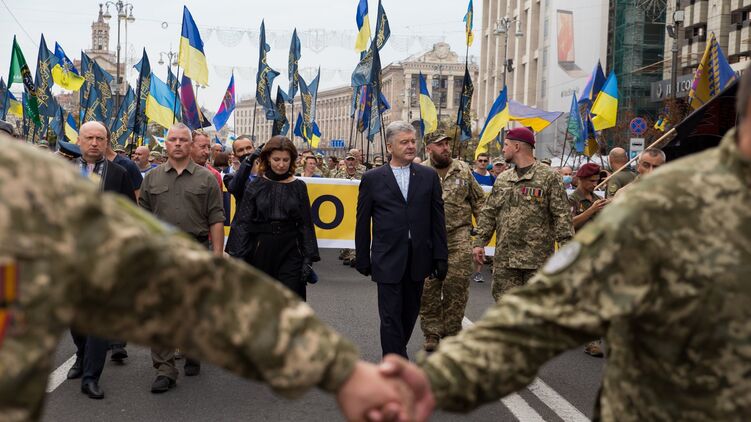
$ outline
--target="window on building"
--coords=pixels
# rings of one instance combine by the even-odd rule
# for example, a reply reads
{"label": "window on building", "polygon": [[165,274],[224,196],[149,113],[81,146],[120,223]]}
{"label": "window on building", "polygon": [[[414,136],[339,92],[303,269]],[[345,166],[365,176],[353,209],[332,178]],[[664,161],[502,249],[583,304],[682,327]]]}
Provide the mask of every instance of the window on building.
{"label": "window on building", "polygon": [[419,75],[412,75],[410,83],[410,107],[419,107]]}
{"label": "window on building", "polygon": [[431,98],[436,106],[436,108],[446,108],[448,104],[447,103],[447,97],[448,76],[444,76],[434,75],[431,81],[432,88],[431,91]]}
{"label": "window on building", "polygon": [[540,93],[541,98],[545,98],[546,97],[547,85],[547,80],[544,78],[541,80]]}
{"label": "window on building", "polygon": [[458,108],[460,104],[462,94],[463,84],[463,77],[455,77],[453,84],[454,85],[453,92],[453,107]]}

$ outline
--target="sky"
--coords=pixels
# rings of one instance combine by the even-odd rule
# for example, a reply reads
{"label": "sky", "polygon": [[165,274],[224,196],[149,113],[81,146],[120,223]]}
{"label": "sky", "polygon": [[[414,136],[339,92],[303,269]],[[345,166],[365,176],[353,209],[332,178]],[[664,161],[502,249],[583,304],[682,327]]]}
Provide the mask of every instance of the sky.
{"label": "sky", "polygon": [[[126,48],[124,25],[121,36],[121,61],[125,61],[126,49],[130,65],[138,61],[145,46],[154,74],[164,79],[167,72],[166,65],[158,65],[160,53],[178,52],[183,5],[187,6],[200,30],[209,66],[209,86],[198,91],[198,102],[209,110],[217,110],[234,67],[236,95],[240,98],[252,96],[255,91],[255,69],[258,63],[258,36],[261,20],[265,19],[267,41],[272,45],[267,62],[282,74],[275,80],[286,91],[288,84],[287,61],[292,29],[297,28],[302,44],[301,73],[309,82],[318,66],[323,68],[319,91],[349,84],[351,73],[360,58],[354,49],[356,0],[254,0],[246,1],[214,0],[208,1],[128,0],[133,6],[134,23],[128,25]],[[35,66],[39,40],[42,32],[50,51],[58,41],[71,59],[80,58],[80,49],[91,49],[91,24],[98,18],[99,0],[0,0],[0,76],[7,80],[13,35],[15,34],[33,74]],[[466,12],[468,0],[382,0],[390,24],[391,38],[381,53],[383,66],[429,50],[435,41],[445,41],[463,58],[466,48],[463,18]],[[475,41],[469,51],[478,64],[480,51],[481,1],[474,1],[474,19]],[[110,50],[116,50],[117,21],[114,7],[110,7]],[[371,27],[374,32],[378,4],[377,0],[368,0]],[[130,70],[127,79],[135,86],[136,71]],[[20,91],[20,84],[15,84],[12,91]],[[321,40],[325,36],[328,41],[316,41],[316,33]]]}

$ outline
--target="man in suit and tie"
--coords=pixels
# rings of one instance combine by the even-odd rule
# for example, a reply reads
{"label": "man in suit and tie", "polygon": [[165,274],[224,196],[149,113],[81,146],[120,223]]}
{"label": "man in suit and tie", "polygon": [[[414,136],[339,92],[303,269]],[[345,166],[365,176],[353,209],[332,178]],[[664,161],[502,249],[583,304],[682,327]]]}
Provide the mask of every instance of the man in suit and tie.
{"label": "man in suit and tie", "polygon": [[[365,276],[372,275],[372,280],[377,283],[381,343],[383,355],[395,353],[407,358],[406,346],[410,338],[419,312],[424,280],[431,274],[440,280],[445,279],[448,268],[447,239],[441,186],[438,175],[433,169],[411,163],[416,156],[416,130],[407,122],[395,121],[386,128],[386,142],[392,157],[389,164],[376,168],[365,173],[360,183],[356,219],[356,269]],[[371,241],[371,222],[372,226],[372,246]]]}

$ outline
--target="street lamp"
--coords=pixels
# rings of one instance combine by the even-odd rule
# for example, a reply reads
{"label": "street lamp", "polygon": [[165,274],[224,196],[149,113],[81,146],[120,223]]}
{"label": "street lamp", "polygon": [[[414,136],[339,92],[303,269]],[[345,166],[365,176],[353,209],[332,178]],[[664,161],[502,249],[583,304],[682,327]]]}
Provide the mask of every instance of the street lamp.
{"label": "street lamp", "polygon": [[102,17],[107,21],[112,17],[109,10],[109,6],[114,6],[117,11],[117,21],[118,25],[117,40],[116,87],[116,95],[115,110],[118,110],[120,105],[120,97],[122,85],[120,70],[121,63],[120,58],[121,45],[120,41],[121,27],[121,21],[126,21],[126,40],[127,38],[127,24],[135,22],[135,18],[133,15],[133,4],[119,0],[117,2],[107,1],[99,6],[106,5],[106,10]]}
{"label": "street lamp", "polygon": [[506,16],[496,21],[496,26],[493,33],[497,36],[505,35],[504,46],[504,62],[501,67],[503,70],[503,82],[502,86],[506,86],[506,76],[507,72],[513,72],[513,59],[508,59],[508,33],[514,23],[516,24],[515,38],[522,38],[524,35],[521,29],[521,23],[518,17],[510,18]]}
{"label": "street lamp", "polygon": [[159,65],[165,65],[164,56],[167,56],[168,60],[169,66],[176,66],[177,64],[177,59],[178,53],[170,50],[169,52],[160,52],[159,54],[160,58],[158,62]]}
{"label": "street lamp", "polygon": [[673,99],[677,98],[677,82],[678,60],[679,46],[681,39],[681,33],[680,29],[681,25],[684,21],[684,10],[675,10],[673,16],[674,25],[667,25],[668,36],[673,39],[672,48],[671,83],[670,98]]}

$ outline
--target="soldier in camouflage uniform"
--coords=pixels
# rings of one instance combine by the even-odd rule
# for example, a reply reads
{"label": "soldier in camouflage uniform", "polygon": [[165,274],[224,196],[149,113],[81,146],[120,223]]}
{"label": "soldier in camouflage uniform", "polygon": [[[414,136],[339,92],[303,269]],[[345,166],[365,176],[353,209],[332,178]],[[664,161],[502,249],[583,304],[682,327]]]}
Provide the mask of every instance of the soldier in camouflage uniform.
{"label": "soldier in camouflage uniform", "polygon": [[446,225],[448,245],[448,274],[443,282],[430,276],[425,282],[421,299],[420,318],[421,328],[425,337],[424,347],[426,351],[434,351],[441,338],[455,335],[461,330],[464,313],[469,295],[469,280],[472,269],[472,255],[471,242],[472,216],[477,217],[484,195],[482,189],[473,176],[469,165],[459,160],[452,159],[450,154],[452,138],[440,132],[435,132],[426,138],[427,150],[430,157],[423,164],[436,170],[441,180],[445,214],[453,217],[446,219]]}
{"label": "soldier in camouflage uniform", "polygon": [[358,361],[357,348],[318,320],[309,306],[300,302],[292,292],[236,259],[215,257],[197,243],[143,211],[124,198],[98,193],[95,184],[85,180],[66,162],[45,151],[32,148],[2,135],[0,141],[0,254],[0,356],[0,421],[27,421],[40,419],[53,354],[60,338],[69,326],[91,335],[112,337],[162,348],[181,348],[185,353],[216,364],[246,378],[264,381],[280,394],[293,398],[313,386],[336,394],[347,419],[363,419],[369,408],[405,397],[396,384],[384,384],[375,366]]}
{"label": "soldier in camouflage uniform", "polygon": [[497,302],[507,290],[525,284],[553,252],[555,241],[562,245],[574,235],[570,208],[561,177],[550,167],[537,162],[532,155],[535,141],[533,132],[525,127],[511,129],[506,136],[503,150],[504,160],[515,163],[515,168],[507,170],[498,177],[482,209],[478,220],[474,251],[476,262],[481,263],[484,259],[484,247],[490,240],[495,231],[497,238],[493,268],[492,295]]}
{"label": "soldier in camouflage uniform", "polygon": [[[465,412],[505,396],[529,384],[545,361],[594,337],[604,336],[609,345],[609,358],[594,418],[608,421],[747,421],[751,412],[751,323],[751,293],[749,275],[751,271],[751,113],[741,107],[746,117],[737,130],[730,130],[717,148],[669,164],[616,197],[614,201],[545,264],[527,286],[509,292],[476,325],[442,342],[438,352],[417,359],[424,372],[395,356],[387,356],[382,371],[410,379],[420,408],[425,409],[419,420],[436,404],[442,409]],[[738,98],[747,104],[751,90],[741,88]],[[744,79],[751,85],[751,70],[747,70]]]}
{"label": "soldier in camouflage uniform", "polygon": [[[361,180],[362,177],[365,171],[365,167],[358,164],[357,157],[350,152],[345,158],[345,167],[335,172],[333,177],[336,178],[350,180]],[[343,260],[343,265],[355,266],[356,258],[355,249],[344,249],[340,251],[339,259]]]}

